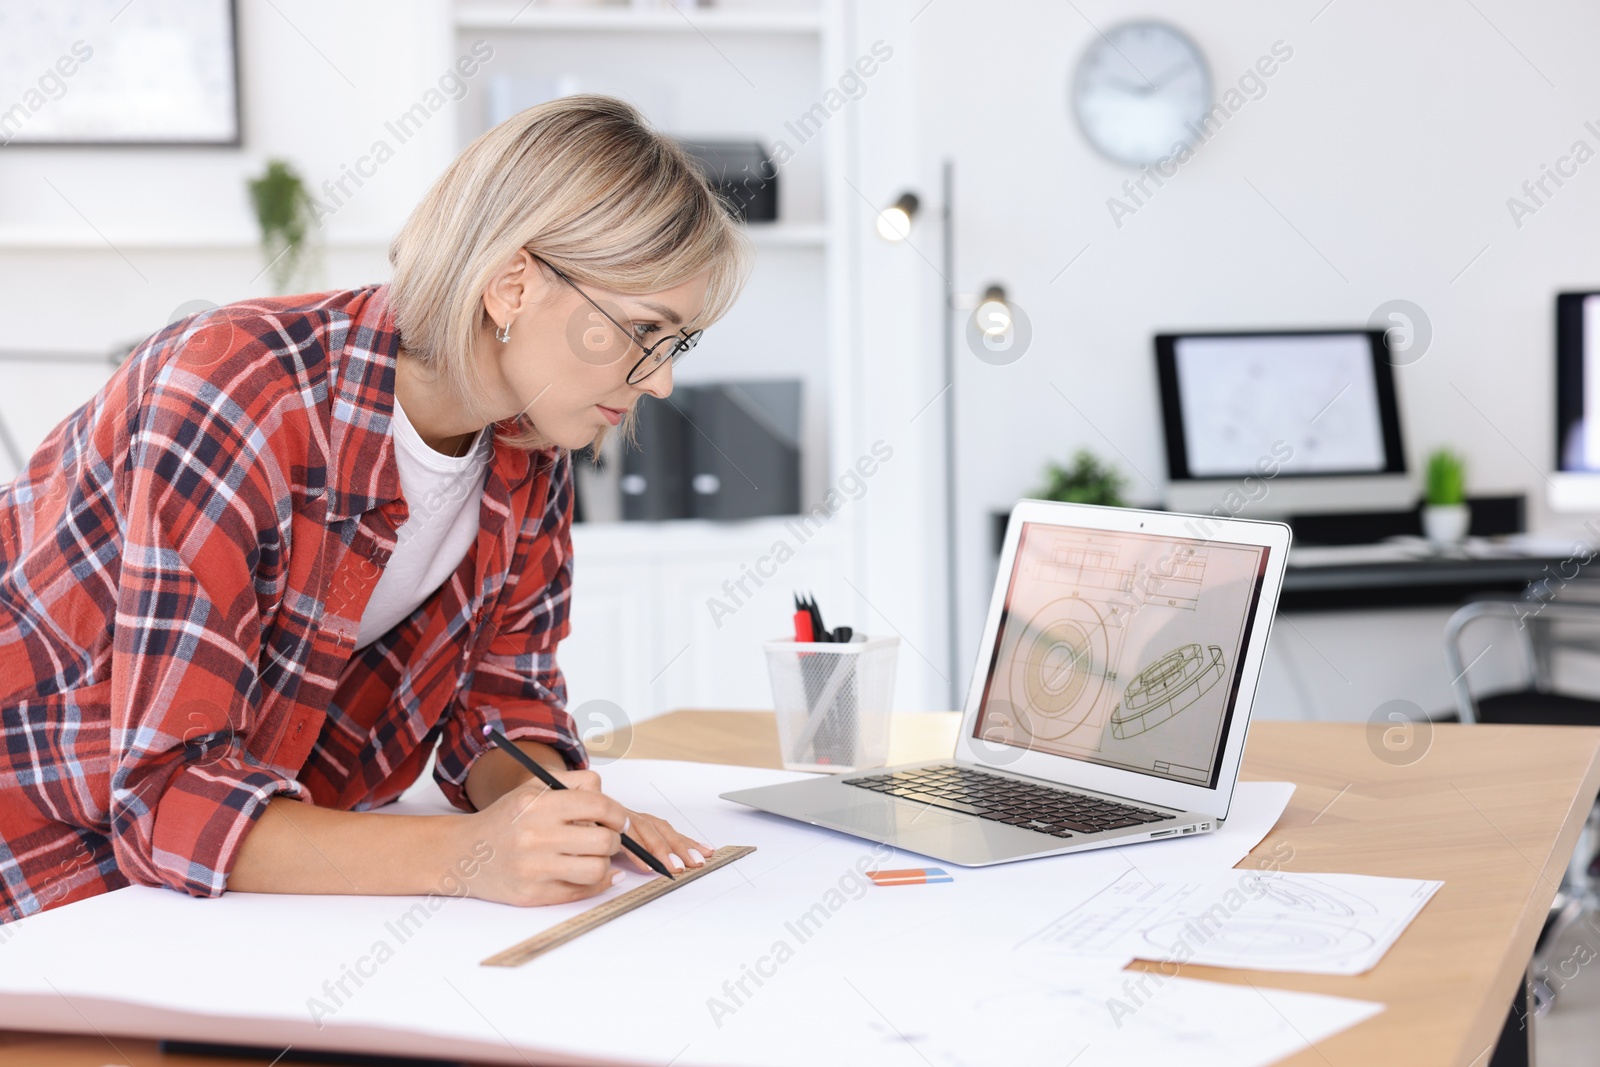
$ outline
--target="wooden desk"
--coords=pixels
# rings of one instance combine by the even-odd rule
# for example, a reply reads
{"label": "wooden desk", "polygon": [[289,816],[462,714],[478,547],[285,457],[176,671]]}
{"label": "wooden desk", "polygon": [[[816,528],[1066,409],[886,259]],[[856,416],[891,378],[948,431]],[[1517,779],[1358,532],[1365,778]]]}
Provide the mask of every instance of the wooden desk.
{"label": "wooden desk", "polygon": [[[1284,1062],[1295,1067],[1367,1067],[1389,1064],[1485,1067],[1591,804],[1600,789],[1600,729],[1436,725],[1426,755],[1405,767],[1385,763],[1370,748],[1366,724],[1259,722],[1252,725],[1241,774],[1244,779],[1293,781],[1298,789],[1275,829],[1240,866],[1261,866],[1283,843],[1294,850],[1284,869],[1440,879],[1446,883],[1375,970],[1354,978],[1183,966],[1178,974],[1207,980],[1331,994],[1386,1003],[1388,1011]],[[632,756],[778,766],[777,736],[771,713],[682,711],[638,725],[627,752]],[[949,755],[959,718],[951,713],[898,717],[891,743],[892,763]]]}
{"label": "wooden desk", "polygon": [[[1285,869],[1443,879],[1445,885],[1374,971],[1360,977],[1329,977],[1184,966],[1181,975],[1209,980],[1332,994],[1384,1002],[1389,1010],[1284,1062],[1295,1067],[1369,1067],[1390,1064],[1485,1067],[1600,781],[1600,729],[1436,725],[1426,754],[1409,765],[1395,766],[1375,756],[1363,724],[1261,722],[1253,726],[1242,769],[1246,779],[1294,781],[1298,788],[1283,818],[1243,866],[1288,845],[1294,852]],[[778,766],[776,734],[771,713],[680,711],[641,724],[608,748],[635,757]],[[114,1063],[192,1067],[262,1067],[259,1061],[160,1056],[149,1041],[0,1033],[0,1067],[94,1067]],[[948,755],[957,723],[953,713],[897,718],[890,755],[896,762]]]}

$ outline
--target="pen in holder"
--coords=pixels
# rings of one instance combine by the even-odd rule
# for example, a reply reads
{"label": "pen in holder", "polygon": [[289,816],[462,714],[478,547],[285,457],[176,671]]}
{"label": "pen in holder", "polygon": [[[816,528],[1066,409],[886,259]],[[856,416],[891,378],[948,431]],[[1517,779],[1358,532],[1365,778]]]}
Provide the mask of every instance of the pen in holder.
{"label": "pen in holder", "polygon": [[882,766],[887,758],[890,711],[899,638],[887,637],[841,643],[768,641],[766,647],[783,765],[790,770],[837,771]]}

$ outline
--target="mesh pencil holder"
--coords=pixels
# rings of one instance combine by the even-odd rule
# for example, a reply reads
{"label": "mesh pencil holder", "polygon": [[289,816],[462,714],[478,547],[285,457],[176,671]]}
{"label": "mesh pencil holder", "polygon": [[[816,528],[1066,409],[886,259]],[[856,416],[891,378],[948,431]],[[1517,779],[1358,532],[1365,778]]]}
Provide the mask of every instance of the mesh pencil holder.
{"label": "mesh pencil holder", "polygon": [[850,643],[807,643],[771,640],[765,644],[783,764],[786,769],[833,772],[884,765],[887,757],[890,714],[899,638],[885,637]]}

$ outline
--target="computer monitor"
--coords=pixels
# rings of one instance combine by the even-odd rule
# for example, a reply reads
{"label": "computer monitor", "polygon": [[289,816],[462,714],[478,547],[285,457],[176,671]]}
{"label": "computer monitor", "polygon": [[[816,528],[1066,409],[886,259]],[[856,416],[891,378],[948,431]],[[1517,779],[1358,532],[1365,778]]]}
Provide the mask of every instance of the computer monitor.
{"label": "computer monitor", "polygon": [[1569,292],[1556,295],[1556,463],[1547,494],[1551,508],[1561,511],[1600,512],[1600,437],[1595,420],[1600,417],[1600,333],[1600,292]]}
{"label": "computer monitor", "polygon": [[1159,334],[1154,338],[1169,473],[1168,507],[1180,511],[1275,516],[1297,513],[1408,508],[1416,503],[1416,490],[1407,476],[1387,334],[1380,329],[1342,329]]}

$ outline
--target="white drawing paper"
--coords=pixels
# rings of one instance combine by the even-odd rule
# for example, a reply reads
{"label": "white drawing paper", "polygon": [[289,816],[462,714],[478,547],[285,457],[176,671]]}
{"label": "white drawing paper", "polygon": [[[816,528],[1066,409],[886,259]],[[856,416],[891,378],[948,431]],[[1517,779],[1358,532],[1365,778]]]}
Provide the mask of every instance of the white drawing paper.
{"label": "white drawing paper", "polygon": [[1260,870],[1236,870],[1219,874],[1207,868],[1157,878],[1133,868],[1088,900],[1075,905],[1020,943],[1019,949],[1068,956],[1127,953],[1140,958],[1254,969],[1345,975],[1360,974],[1374,968],[1443,882],[1346,874],[1316,874]]}
{"label": "white drawing paper", "polygon": [[[1213,863],[1249,851],[1280,813],[1290,790],[1277,783],[1244,783],[1227,829],[1214,835],[977,869],[955,868],[950,884],[880,888],[861,877],[865,870],[926,865],[926,859],[721,801],[719,792],[804,777],[790,772],[627,759],[602,769],[604,789],[632,808],[657,813],[714,844],[751,844],[759,851],[516,969],[482,967],[479,961],[597,903],[525,909],[453,897],[325,897],[231,893],[212,901],[138,886],[106,894],[1,927],[0,1028],[112,1033],[527,1063],[743,1064],[821,1062],[834,1043],[871,1033],[892,1044],[888,1026],[862,993],[899,1025],[925,1028],[947,1063],[967,1062],[998,1011],[972,1000],[1026,974],[1102,1003],[1122,984],[1128,953],[1050,959],[1030,970],[1008,947],[1117,879],[1133,855],[1179,854],[1208,843]],[[1203,1040],[1258,1051],[1226,1062],[1268,1062],[1284,1054],[1279,1031],[1255,995],[1173,986],[1117,1027],[1105,1006],[1106,1049],[1159,1046],[1169,1018],[1212,1020]],[[1371,1005],[1317,1001],[1302,1030],[1313,1041],[1377,1010]],[[1005,1047],[1028,1048],[1049,1042],[1059,1023],[1022,1010]],[[436,789],[425,783],[388,811],[420,813],[447,811]],[[855,1006],[836,1026],[795,1026],[795,1019],[819,1018],[842,996]],[[107,944],[123,959],[140,959],[139,982],[104,961]],[[930,999],[899,999],[921,981],[931,986]],[[934,982],[930,951],[942,961],[944,979]],[[216,964],[220,944],[239,965]],[[631,874],[612,895],[644,881]],[[1214,997],[1240,1002],[1213,1012]]]}

